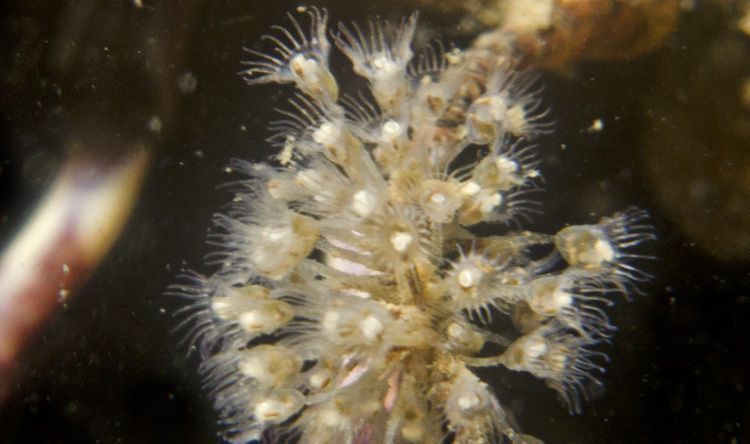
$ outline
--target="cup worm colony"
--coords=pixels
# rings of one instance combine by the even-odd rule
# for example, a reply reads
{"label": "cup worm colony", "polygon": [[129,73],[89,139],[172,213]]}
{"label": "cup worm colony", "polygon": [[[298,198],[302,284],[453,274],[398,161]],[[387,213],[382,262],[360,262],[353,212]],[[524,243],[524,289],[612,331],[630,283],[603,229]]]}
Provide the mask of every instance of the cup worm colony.
{"label": "cup worm colony", "polygon": [[[297,89],[269,141],[279,149],[274,163],[235,162],[233,168],[245,174],[228,213],[215,216],[220,251],[212,258],[218,269],[212,275],[190,274],[170,290],[190,300],[181,312],[189,339],[203,359],[200,370],[222,420],[226,440],[240,442],[289,436],[300,442],[337,443],[454,442],[458,443],[539,442],[516,430],[491,388],[474,374],[473,368],[495,366],[533,374],[559,393],[571,412],[580,412],[582,399],[608,359],[596,346],[610,338],[614,329],[605,310],[617,297],[637,292],[636,285],[649,277],[634,266],[637,244],[655,238],[642,210],[629,209],[590,225],[567,226],[554,235],[512,230],[538,210],[528,194],[538,188],[541,177],[534,137],[553,129],[532,76],[516,69],[512,61],[480,48],[447,51],[437,43],[415,56],[410,45],[418,22],[415,14],[395,26],[375,20],[366,26],[342,25],[329,35],[326,10],[307,7],[299,20],[290,14],[290,26],[265,37],[275,46],[272,53],[253,52],[245,73],[248,84],[291,83]],[[351,61],[355,73],[369,81],[368,94],[344,95],[328,65],[332,42]],[[512,336],[493,331],[493,321],[505,317],[517,332]],[[478,235],[492,226],[497,235]]]}

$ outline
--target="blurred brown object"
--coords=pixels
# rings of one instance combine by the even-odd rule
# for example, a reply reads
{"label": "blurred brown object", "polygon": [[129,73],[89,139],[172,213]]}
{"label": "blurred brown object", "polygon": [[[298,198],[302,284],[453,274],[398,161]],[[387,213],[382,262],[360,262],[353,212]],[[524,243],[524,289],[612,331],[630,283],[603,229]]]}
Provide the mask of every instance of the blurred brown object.
{"label": "blurred brown object", "polygon": [[576,62],[584,60],[626,60],[645,54],[661,46],[666,38],[674,29],[680,10],[680,0],[535,0],[507,0],[503,1],[471,0],[465,1],[445,0],[437,2],[426,0],[415,0],[419,7],[452,15],[462,14],[462,29],[468,32],[490,30],[478,38],[477,46],[495,46],[498,53],[507,53],[508,48],[523,60],[538,67],[553,69],[563,69]]}

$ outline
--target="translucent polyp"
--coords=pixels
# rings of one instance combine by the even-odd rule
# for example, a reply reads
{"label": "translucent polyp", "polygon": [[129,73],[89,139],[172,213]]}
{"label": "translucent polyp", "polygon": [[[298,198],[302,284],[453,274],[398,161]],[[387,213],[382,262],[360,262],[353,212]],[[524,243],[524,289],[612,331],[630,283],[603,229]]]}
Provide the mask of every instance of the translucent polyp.
{"label": "translucent polyp", "polygon": [[211,302],[211,307],[214,313],[223,320],[235,320],[243,313],[258,307],[261,301],[268,300],[270,296],[270,292],[268,288],[258,285],[250,285],[242,287],[229,287],[213,298]]}
{"label": "translucent polyp", "polygon": [[557,233],[555,239],[555,243],[559,251],[569,265],[589,269],[598,269],[608,263],[614,262],[617,258],[617,252],[604,230],[600,227],[596,225],[579,225],[567,227]]}
{"label": "translucent polyp", "polygon": [[297,263],[311,252],[318,238],[319,230],[317,222],[311,217],[293,213],[285,224],[272,227],[265,227],[260,230],[259,237],[256,241],[256,249],[253,254],[253,259],[258,272],[273,279],[279,279],[288,273]]}
{"label": "translucent polyp", "polygon": [[300,371],[302,364],[301,358],[292,351],[286,347],[263,344],[244,351],[237,365],[239,370],[244,376],[252,379],[259,387],[266,388],[279,388],[285,385]]}
{"label": "translucent polyp", "polygon": [[529,283],[529,296],[527,301],[531,309],[537,313],[546,316],[553,316],[559,313],[563,309],[572,305],[574,301],[574,297],[565,286],[565,280],[560,276],[550,276],[536,279]]}
{"label": "translucent polyp", "polygon": [[290,389],[276,390],[255,402],[253,410],[254,416],[260,421],[268,423],[280,423],[284,421],[301,409],[304,405],[304,395],[296,390]]}

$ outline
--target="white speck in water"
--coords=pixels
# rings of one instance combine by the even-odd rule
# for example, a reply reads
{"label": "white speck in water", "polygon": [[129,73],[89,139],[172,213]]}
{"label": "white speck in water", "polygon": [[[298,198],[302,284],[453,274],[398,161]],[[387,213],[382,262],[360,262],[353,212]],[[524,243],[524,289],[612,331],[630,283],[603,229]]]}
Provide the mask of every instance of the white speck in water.
{"label": "white speck in water", "polygon": [[160,133],[162,128],[162,123],[159,117],[157,116],[152,116],[149,120],[147,125],[149,130],[155,133]]}
{"label": "white speck in water", "polygon": [[178,80],[178,88],[182,94],[189,94],[195,91],[197,87],[198,81],[194,74],[188,70],[180,76]]}

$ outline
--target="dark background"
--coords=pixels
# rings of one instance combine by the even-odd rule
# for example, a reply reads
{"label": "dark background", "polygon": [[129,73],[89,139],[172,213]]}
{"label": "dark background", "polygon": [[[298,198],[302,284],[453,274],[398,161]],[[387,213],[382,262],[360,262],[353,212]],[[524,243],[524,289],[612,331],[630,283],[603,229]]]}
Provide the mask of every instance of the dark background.
{"label": "dark background", "polygon": [[[269,154],[266,125],[291,92],[279,86],[246,87],[238,75],[243,46],[265,48],[259,40],[272,24],[282,24],[295,2],[180,2],[136,10],[132,2],[27,2],[3,4],[0,34],[0,196],[0,242],[7,243],[50,183],[65,155],[63,142],[78,116],[85,115],[91,103],[104,104],[105,116],[139,132],[155,104],[148,98],[170,94],[151,86],[156,71],[171,89],[183,74],[197,79],[193,93],[175,93],[178,104],[170,112],[141,195],[121,238],[81,291],[65,304],[31,345],[18,368],[11,398],[0,410],[0,443],[194,443],[217,442],[215,416],[195,374],[197,364],[178,343],[171,314],[181,303],[162,294],[182,268],[203,269],[202,256],[211,250],[204,240],[213,213],[220,211],[231,196],[218,186],[233,178],[223,171],[231,158],[262,160]],[[545,212],[526,228],[551,233],[568,223],[587,223],[633,204],[650,211],[660,240],[647,249],[657,258],[642,266],[656,276],[632,302],[620,301],[610,314],[620,329],[611,345],[602,346],[611,358],[603,392],[594,394],[581,416],[569,416],[552,391],[535,379],[498,369],[483,372],[526,432],[553,443],[642,442],[750,442],[750,398],[745,394],[750,373],[750,253],[733,240],[748,236],[750,228],[739,223],[735,232],[710,221],[749,216],[723,212],[722,198],[732,186],[738,164],[748,166],[743,181],[750,181],[749,141],[723,128],[731,118],[748,118],[737,105],[739,84],[750,75],[750,38],[732,28],[735,10],[710,1],[682,14],[677,30],[661,50],[633,61],[580,63],[564,73],[542,73],[545,103],[552,108],[557,131],[539,142],[547,191],[539,196]],[[56,42],[74,26],[92,27],[91,41],[113,39],[112,57],[81,62],[63,75],[51,63],[60,47]],[[379,14],[396,21],[410,9],[355,0],[317,2],[331,11],[331,21],[365,20]],[[444,39],[464,46],[471,40],[450,24],[454,19],[422,13],[423,39],[449,34]],[[154,42],[178,49],[161,67],[147,66],[138,49]],[[713,165],[706,169],[697,198],[687,173],[693,163]],[[348,89],[359,86],[338,54],[332,62]],[[70,9],[90,8],[95,21],[70,22]],[[669,185],[684,187],[684,202],[663,198]],[[603,132],[586,131],[595,119],[603,119]],[[147,22],[160,13],[161,22]]]}

